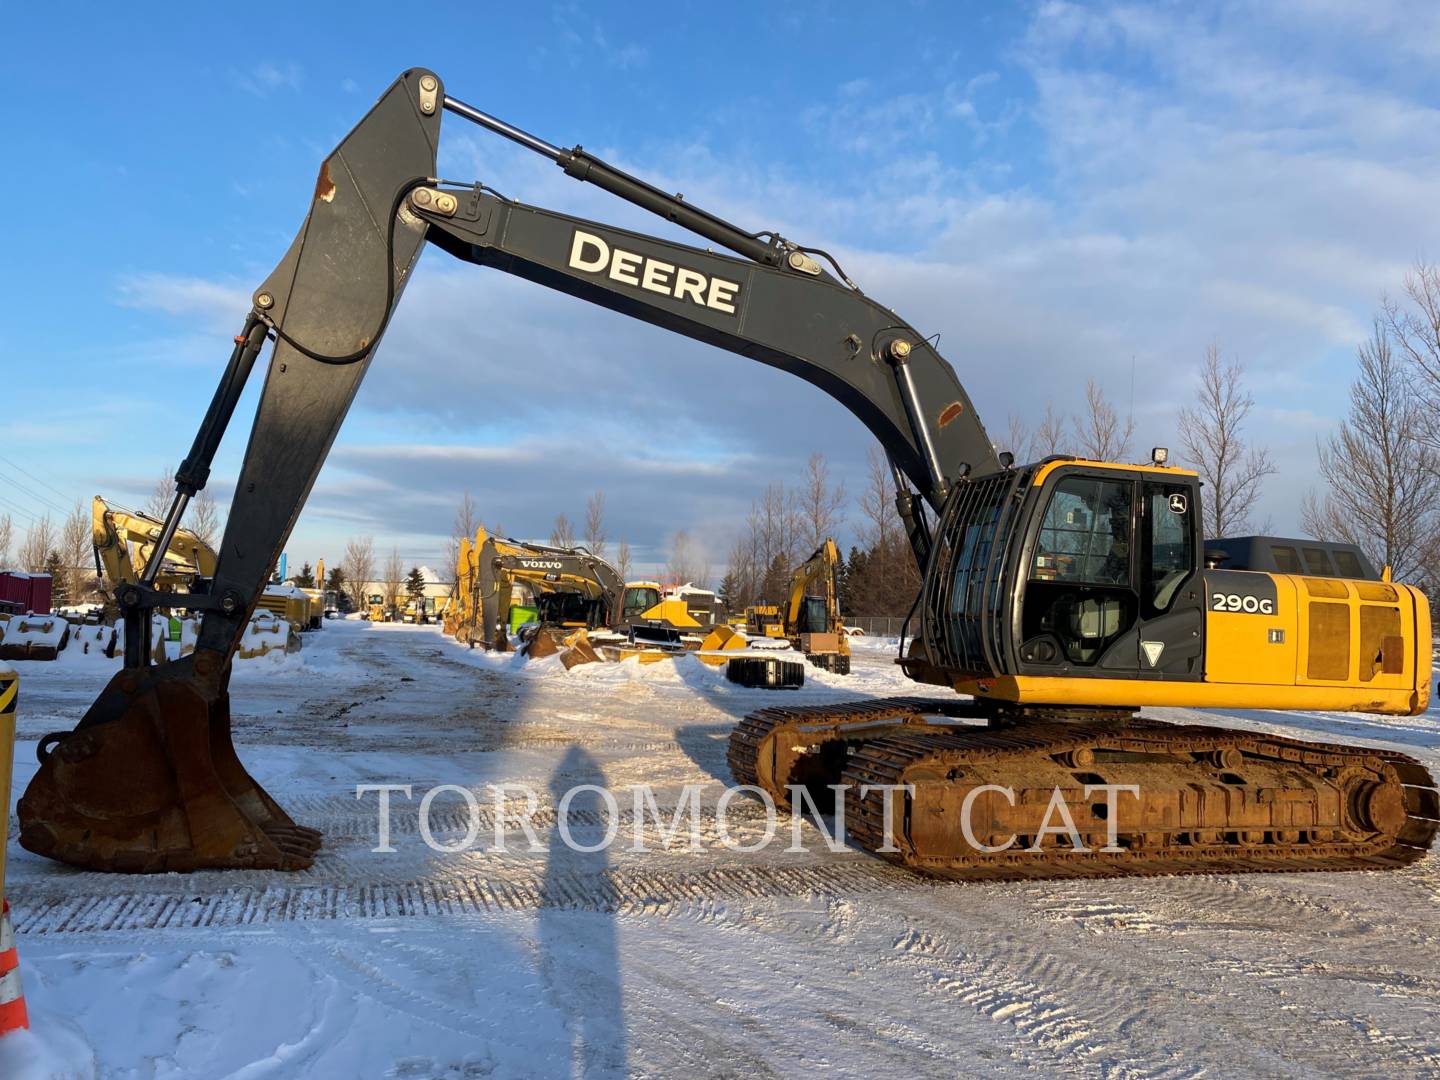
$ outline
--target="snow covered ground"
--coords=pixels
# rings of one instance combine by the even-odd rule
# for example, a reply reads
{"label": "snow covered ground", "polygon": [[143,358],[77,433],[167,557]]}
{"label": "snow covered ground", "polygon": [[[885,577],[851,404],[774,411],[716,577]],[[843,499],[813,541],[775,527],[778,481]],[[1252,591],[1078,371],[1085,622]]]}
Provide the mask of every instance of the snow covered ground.
{"label": "snow covered ground", "polygon": [[[963,1075],[1187,1076],[1434,1075],[1440,1070],[1440,864],[1435,855],[1402,873],[1211,876],[1128,881],[955,885],[916,879],[856,851],[829,852],[808,824],[806,852],[742,854],[722,846],[712,808],[728,781],[725,740],[735,719],[778,695],[741,689],[692,659],[649,667],[595,664],[566,674],[555,659],[527,666],[457,647],[430,628],[343,622],[306,636],[304,652],[240,664],[232,688],[237,743],[252,771],[299,821],[325,829],[327,844],[311,871],[115,877],[76,872],[10,847],[10,891],[34,1033],[0,1041],[0,1075],[52,1075],[41,1062],[72,1061],[79,1075],[125,1078],[308,1077]],[[707,785],[701,849],[576,851],[556,842],[555,799],[586,782],[617,793],[627,831],[631,785],[651,784],[668,812],[687,783]],[[438,785],[532,784],[543,800],[535,822],[548,851],[528,852],[518,828],[505,833],[510,851],[433,852],[418,836],[418,797]],[[35,739],[74,723],[116,662],[69,654],[54,664],[23,664],[16,790],[33,773]],[[1269,732],[1398,746],[1440,771],[1440,715],[1410,719],[1247,713],[1233,723]],[[861,642],[850,679],[812,670],[794,702],[913,692],[882,643]],[[413,784],[414,799],[394,796],[391,853],[376,853],[376,796],[356,800],[356,784]],[[464,805],[453,792],[434,804],[435,839],[451,845],[465,834]],[[604,834],[600,795],[591,791],[570,806],[577,840]],[[731,832],[743,843],[763,832],[757,805],[735,802]],[[495,815],[481,794],[485,845]]]}

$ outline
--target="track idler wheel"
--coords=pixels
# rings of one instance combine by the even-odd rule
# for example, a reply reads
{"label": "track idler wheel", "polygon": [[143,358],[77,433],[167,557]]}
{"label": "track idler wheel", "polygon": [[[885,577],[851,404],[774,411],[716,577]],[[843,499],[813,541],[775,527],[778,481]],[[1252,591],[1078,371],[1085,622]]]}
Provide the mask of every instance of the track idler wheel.
{"label": "track idler wheel", "polygon": [[27,850],[86,870],[144,873],[223,868],[298,870],[309,868],[321,845],[321,833],[297,825],[247,772],[237,756],[231,738],[227,667],[216,652],[204,651],[165,666],[118,673],[72,733],[47,736],[37,747],[41,765],[19,802],[20,843]]}

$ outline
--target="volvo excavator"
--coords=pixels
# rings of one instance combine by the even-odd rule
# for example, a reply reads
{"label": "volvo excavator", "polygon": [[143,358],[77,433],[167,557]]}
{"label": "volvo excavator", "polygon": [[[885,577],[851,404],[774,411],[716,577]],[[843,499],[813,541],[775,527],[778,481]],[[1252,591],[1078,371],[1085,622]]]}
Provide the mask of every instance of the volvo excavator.
{"label": "volvo excavator", "polygon": [[[162,667],[150,664],[126,634],[126,663],[75,727],[40,741],[40,767],[19,804],[20,841],[28,850],[88,869],[146,872],[218,867],[301,869],[310,866],[323,838],[292,820],[243,767],[231,743],[228,686],[236,644],[427,242],[456,258],[517,277],[800,376],[850,409],[888,452],[899,516],[924,577],[900,663],[911,678],[959,691],[955,699],[897,698],[818,708],[763,708],[740,722],[728,745],[733,776],[785,802],[796,785],[823,792],[835,784],[850,838],[884,858],[933,874],[966,880],[1220,871],[1379,869],[1415,862],[1430,847],[1440,814],[1434,780],[1418,762],[1394,750],[1308,741],[1202,723],[1168,723],[1141,715],[1145,707],[1351,711],[1404,716],[1425,710],[1429,694],[1431,625],[1427,598],[1405,583],[1207,568],[1198,476],[1154,458],[1138,465],[1059,456],[1021,466],[995,450],[956,372],[928,335],[864,293],[828,253],[769,232],[750,232],[612,166],[580,147],[562,149],[451,96],[433,71],[404,72],[321,165],[306,220],[274,272],[260,284],[188,457],[155,551],[168,551],[189,500],[205,486],[216,448],[263,346],[275,340],[216,567],[205,587],[179,596],[153,588],[161,560],[153,556],[125,597],[127,620],[178,603],[204,616],[194,655]],[[503,136],[706,242],[690,246],[510,200],[484,184],[436,179],[442,115],[447,114]],[[1074,836],[1051,830],[1060,810]]]}
{"label": "volvo excavator", "polygon": [[509,648],[512,589],[517,584],[525,586],[532,600],[534,620],[542,630],[568,631],[606,627],[616,618],[623,584],[617,571],[607,561],[582,548],[563,548],[492,537],[481,527],[470,550],[471,571],[465,582],[471,621],[457,628],[458,639],[501,651]]}

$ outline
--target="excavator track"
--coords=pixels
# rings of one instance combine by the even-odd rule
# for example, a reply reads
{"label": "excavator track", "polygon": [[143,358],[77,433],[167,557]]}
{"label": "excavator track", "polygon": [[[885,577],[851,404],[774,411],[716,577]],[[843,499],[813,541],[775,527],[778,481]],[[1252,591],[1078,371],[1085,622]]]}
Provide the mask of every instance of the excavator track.
{"label": "excavator track", "polygon": [[825,707],[768,708],[746,716],[731,736],[728,759],[737,783],[760,787],[782,806],[789,802],[789,785],[804,785],[817,797],[827,784],[844,784],[844,826],[851,841],[889,861],[929,875],[958,880],[997,880],[1203,873],[1375,870],[1401,867],[1424,857],[1440,827],[1440,795],[1429,772],[1413,758],[1392,751],[1312,742],[1200,725],[1173,725],[1134,716],[1123,710],[1030,709],[1013,711],[985,702],[896,698]]}

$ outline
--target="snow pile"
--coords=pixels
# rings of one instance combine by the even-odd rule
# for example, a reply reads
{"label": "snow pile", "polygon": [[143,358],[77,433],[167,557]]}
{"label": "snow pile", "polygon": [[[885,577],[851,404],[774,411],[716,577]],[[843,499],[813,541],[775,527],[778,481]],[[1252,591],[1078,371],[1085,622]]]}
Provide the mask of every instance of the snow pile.
{"label": "snow pile", "polygon": [[95,1054],[77,1026],[59,1015],[31,1009],[31,1029],[13,1032],[0,1038],[0,1075],[7,1080],[89,1080],[97,1075]]}

